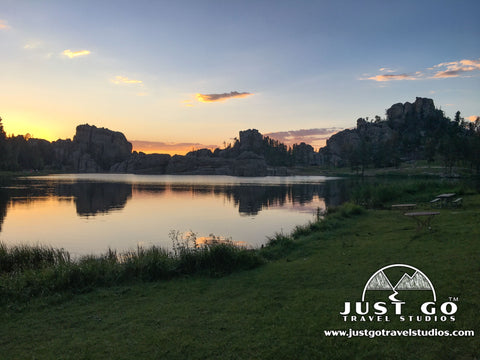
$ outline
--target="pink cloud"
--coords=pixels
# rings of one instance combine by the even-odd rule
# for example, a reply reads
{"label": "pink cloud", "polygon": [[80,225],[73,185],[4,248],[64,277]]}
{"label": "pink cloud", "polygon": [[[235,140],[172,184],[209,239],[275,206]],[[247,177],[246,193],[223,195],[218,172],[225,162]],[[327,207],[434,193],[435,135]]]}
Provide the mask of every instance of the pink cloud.
{"label": "pink cloud", "polygon": [[0,30],[7,30],[11,28],[8,24],[7,21],[3,20],[0,19]]}
{"label": "pink cloud", "polygon": [[242,98],[247,97],[253,95],[253,93],[232,91],[232,92],[228,93],[216,94],[196,94],[196,99],[201,102],[216,102],[223,101],[234,98]]}
{"label": "pink cloud", "polygon": [[[381,74],[373,76],[365,76],[359,80],[372,80],[378,82],[384,82],[406,80],[444,79],[445,78],[468,77],[473,75],[472,73],[480,70],[480,57],[479,59],[473,60],[466,59],[457,61],[440,63],[429,68],[423,72],[422,71],[418,71],[412,74],[403,73],[401,74]],[[381,68],[380,71],[391,73],[392,71],[387,68]]]}
{"label": "pink cloud", "polygon": [[462,60],[453,62],[441,63],[433,67],[436,68],[445,68],[445,70],[441,70],[436,73],[432,78],[444,78],[459,77],[467,73],[474,72],[472,71],[480,70],[480,59],[476,60]]}
{"label": "pink cloud", "polygon": [[421,73],[416,73],[415,75],[403,74],[383,74],[370,77],[366,78],[369,80],[373,80],[379,82],[383,82],[397,80],[417,80],[421,77]]}
{"label": "pink cloud", "polygon": [[325,146],[326,140],[334,134],[343,129],[334,127],[332,128],[318,128],[306,129],[283,131],[276,132],[266,133],[264,135],[277,140],[289,146],[303,142],[311,145],[315,148],[319,148]]}

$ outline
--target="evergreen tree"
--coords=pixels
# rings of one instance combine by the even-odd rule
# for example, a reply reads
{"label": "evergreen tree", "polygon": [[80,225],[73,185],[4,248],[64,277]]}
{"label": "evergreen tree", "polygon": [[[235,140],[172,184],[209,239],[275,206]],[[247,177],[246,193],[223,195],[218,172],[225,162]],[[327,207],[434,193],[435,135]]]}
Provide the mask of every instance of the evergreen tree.
{"label": "evergreen tree", "polygon": [[3,128],[2,119],[0,116],[0,170],[4,169],[5,168],[6,156],[7,156],[6,151],[6,134]]}

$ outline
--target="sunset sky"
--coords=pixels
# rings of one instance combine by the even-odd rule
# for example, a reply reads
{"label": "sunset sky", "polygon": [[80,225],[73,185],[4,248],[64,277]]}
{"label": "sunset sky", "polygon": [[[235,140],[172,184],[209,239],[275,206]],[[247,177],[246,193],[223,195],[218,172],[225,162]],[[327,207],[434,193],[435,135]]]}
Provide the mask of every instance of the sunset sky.
{"label": "sunset sky", "polygon": [[196,148],[218,146],[231,141],[241,130],[252,128],[288,143],[306,141],[318,148],[330,134],[341,129],[355,126],[357,117],[384,116],[387,108],[397,102],[415,101],[415,96],[430,97],[451,119],[458,109],[466,119],[480,116],[480,0],[349,1],[285,1],[281,0],[205,1],[149,1],[55,0],[48,1],[0,0],[0,114],[7,134],[26,134],[50,140],[73,138],[76,125],[86,123],[123,132],[137,150],[180,153]]}

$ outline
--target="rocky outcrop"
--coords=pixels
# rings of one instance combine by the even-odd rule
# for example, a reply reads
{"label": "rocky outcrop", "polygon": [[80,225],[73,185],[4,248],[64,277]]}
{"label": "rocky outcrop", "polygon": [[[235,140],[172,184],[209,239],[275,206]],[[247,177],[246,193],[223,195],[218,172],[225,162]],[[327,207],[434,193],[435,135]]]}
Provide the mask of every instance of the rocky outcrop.
{"label": "rocky outcrop", "polygon": [[337,167],[346,165],[348,160],[348,155],[346,154],[351,154],[354,150],[358,148],[360,143],[360,137],[358,131],[349,129],[337,133],[331,136],[326,142],[326,147],[320,151],[323,153],[326,158],[325,162]]}
{"label": "rocky outcrop", "polygon": [[133,152],[129,158],[119,163],[114,164],[110,169],[110,172],[119,173],[149,174],[166,174],[166,169],[170,161],[171,156],[167,154],[149,154]]}
{"label": "rocky outcrop", "polygon": [[178,174],[201,175],[232,175],[231,165],[233,160],[224,158],[205,156],[197,156],[196,155],[184,156],[176,155],[172,157],[167,167],[166,172],[169,174]]}
{"label": "rocky outcrop", "polygon": [[356,128],[342,131],[330,137],[327,141],[326,147],[320,150],[323,159],[323,163],[335,166],[343,166],[350,165],[354,167],[361,166],[362,168],[368,164],[372,164],[376,167],[389,166],[395,166],[402,160],[417,159],[424,151],[427,137],[436,138],[432,134],[435,128],[441,127],[441,123],[445,121],[442,111],[436,109],[432,99],[417,97],[414,103],[398,103],[391,106],[386,112],[387,120],[382,120],[378,117],[372,122],[362,118],[358,119]]}
{"label": "rocky outcrop", "polygon": [[266,176],[268,172],[267,171],[267,165],[263,156],[261,156],[251,151],[245,151],[238,157],[233,161],[232,175],[237,176],[244,176],[248,177],[261,176]]}
{"label": "rocky outcrop", "polygon": [[426,98],[417,97],[415,102],[413,104],[408,102],[404,103],[405,104],[399,103],[393,105],[386,111],[387,119],[393,128],[401,128],[405,123],[408,119],[412,119],[421,120],[436,115],[437,111],[435,108],[434,103],[432,99]]}
{"label": "rocky outcrop", "polygon": [[[124,161],[130,157],[132,150],[132,144],[128,142],[123,133],[114,131],[104,128],[99,128],[87,124],[77,126],[75,135],[73,139],[73,143],[75,150],[80,152],[86,164],[92,164],[91,159],[96,163],[99,169],[104,170],[109,170],[112,165]],[[90,158],[88,159],[83,155],[88,154]]]}
{"label": "rocky outcrop", "polygon": [[263,149],[263,136],[258,130],[254,129],[248,129],[250,130],[240,131],[239,136],[240,139],[238,145],[238,151],[241,153],[248,151],[259,154]]}
{"label": "rocky outcrop", "polygon": [[87,124],[77,126],[75,135],[73,140],[58,140],[52,143],[53,153],[53,166],[64,171],[69,171],[87,173],[109,171],[114,164],[127,160],[131,154],[132,146],[122,133],[103,128],[99,128]]}
{"label": "rocky outcrop", "polygon": [[190,152],[184,156],[176,155],[172,157],[167,154],[147,154],[140,152],[132,152],[132,146],[122,133],[103,128],[87,125],[79,125],[73,140],[58,140],[52,144],[54,161],[53,167],[64,171],[81,172],[101,172],[147,174],[186,174],[254,176],[265,176],[273,171],[267,169],[267,163],[261,154],[264,149],[264,143],[263,136],[256,130],[246,130],[240,132],[240,141],[235,142],[235,146],[223,150],[217,149],[213,152],[209,149],[202,149]]}

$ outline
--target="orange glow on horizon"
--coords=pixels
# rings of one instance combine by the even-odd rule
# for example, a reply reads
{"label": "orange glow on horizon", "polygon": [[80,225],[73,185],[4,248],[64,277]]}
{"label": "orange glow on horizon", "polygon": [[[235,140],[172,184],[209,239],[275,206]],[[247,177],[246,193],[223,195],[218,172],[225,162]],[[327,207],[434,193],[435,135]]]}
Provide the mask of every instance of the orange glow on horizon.
{"label": "orange glow on horizon", "polygon": [[146,148],[134,147],[132,151],[141,152],[147,154],[168,154],[172,156],[177,155],[184,155],[192,150],[190,147],[187,151],[187,149],[179,150],[169,150],[161,148]]}
{"label": "orange glow on horizon", "polygon": [[2,122],[4,130],[8,136],[12,136],[25,135],[29,134],[31,138],[43,139],[51,142],[59,139],[60,138],[44,127],[33,124],[31,120],[25,120],[32,118],[27,114],[22,114],[11,114],[6,118],[2,117]]}
{"label": "orange glow on horizon", "polygon": [[[177,145],[155,146],[136,146],[133,142],[133,151],[142,152],[146,154],[168,154],[172,156],[177,155],[185,155],[189,152],[201,149],[200,148],[189,146]],[[213,151],[216,148],[208,147],[202,147],[204,148],[208,148]]]}

